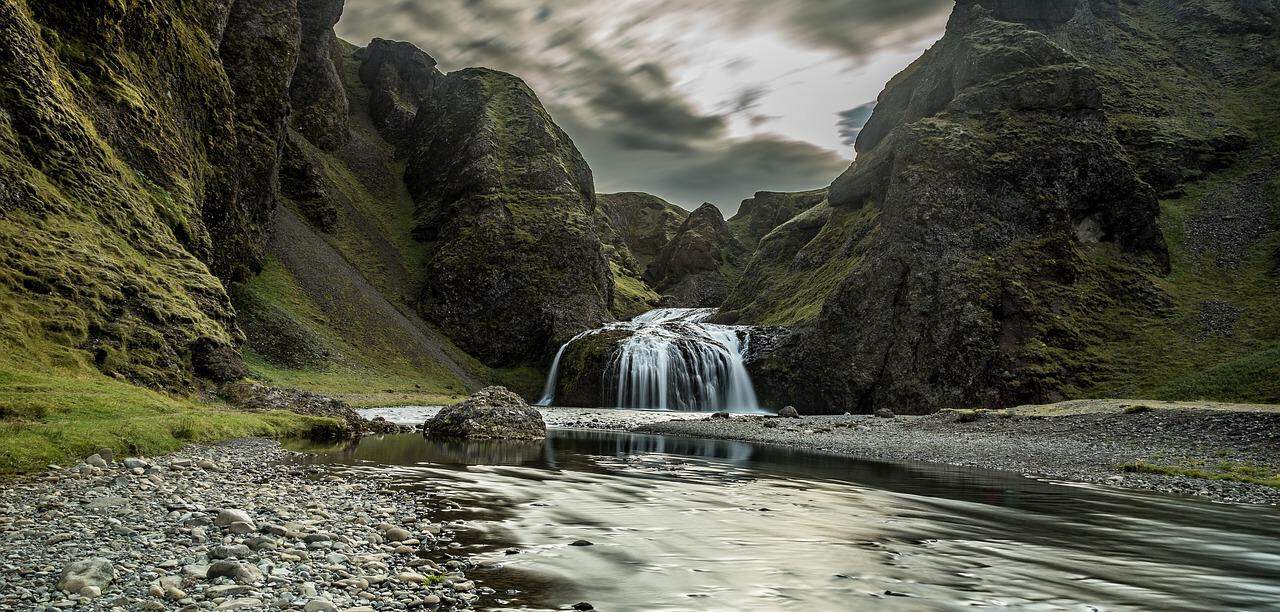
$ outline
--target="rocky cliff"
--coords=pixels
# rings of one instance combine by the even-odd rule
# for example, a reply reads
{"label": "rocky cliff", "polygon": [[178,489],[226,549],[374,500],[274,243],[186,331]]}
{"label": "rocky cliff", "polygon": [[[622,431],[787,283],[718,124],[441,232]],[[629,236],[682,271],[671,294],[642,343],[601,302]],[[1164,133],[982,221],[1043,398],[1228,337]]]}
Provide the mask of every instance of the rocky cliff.
{"label": "rocky cliff", "polygon": [[266,220],[276,203],[276,166],[288,109],[287,90],[298,52],[298,17],[295,3],[287,1],[153,3],[130,8],[110,3],[30,3],[8,0],[0,4],[0,73],[0,170],[4,202],[0,209],[0,283],[4,288],[3,352],[25,367],[93,369],[151,387],[188,390],[194,369],[217,378],[237,375],[238,369],[215,368],[241,338],[223,283],[244,280],[262,264]]}
{"label": "rocky cliff", "polygon": [[188,392],[204,377],[220,381],[245,375],[242,353],[257,376],[341,390],[393,386],[456,395],[490,378],[516,385],[472,357],[497,365],[538,362],[564,338],[609,319],[613,277],[595,226],[596,206],[590,168],[526,86],[512,75],[477,69],[442,75],[429,55],[408,44],[377,40],[362,51],[336,38],[332,29],[342,12],[342,0],[238,0],[234,2],[153,2],[130,8],[109,3],[35,3],[13,0],[1,2],[0,167],[5,202],[0,208],[0,275],[4,366],[47,376],[106,374],[146,387]]}
{"label": "rocky cliff", "polygon": [[[753,364],[762,396],[838,413],[887,406],[902,412],[926,412],[945,407],[1044,401],[1082,394],[1141,372],[1110,349],[1180,311],[1179,296],[1163,279],[1172,271],[1157,192],[1177,195],[1184,183],[1220,169],[1250,142],[1264,155],[1273,150],[1274,122],[1258,115],[1259,99],[1276,100],[1276,3],[1190,2],[1168,15],[1160,2],[982,0],[958,2],[943,39],[888,84],[857,142],[858,159],[830,188],[828,199],[762,238],[760,247],[728,307],[741,309],[747,320],[792,324]],[[1276,337],[1272,305],[1254,313],[1263,339]],[[785,289],[806,278],[820,279],[823,290],[800,295]]]}
{"label": "rocky cliff", "polygon": [[740,264],[746,255],[746,249],[733,234],[718,208],[706,202],[686,218],[670,241],[657,253],[653,261],[646,269],[644,278],[658,292],[664,296],[663,303],[668,306],[695,307],[711,307],[720,305],[740,274]]}

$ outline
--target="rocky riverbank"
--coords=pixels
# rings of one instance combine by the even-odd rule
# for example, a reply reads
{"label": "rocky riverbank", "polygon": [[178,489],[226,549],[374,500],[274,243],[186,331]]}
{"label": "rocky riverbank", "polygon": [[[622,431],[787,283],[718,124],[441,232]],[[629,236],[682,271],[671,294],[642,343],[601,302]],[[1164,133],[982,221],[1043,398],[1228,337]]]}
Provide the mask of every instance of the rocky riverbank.
{"label": "rocky riverbank", "polygon": [[671,421],[642,425],[633,431],[777,444],[869,459],[889,461],[919,461],[1017,472],[1033,477],[1205,497],[1223,503],[1280,504],[1280,431],[1280,413],[1269,407],[1157,402],[1089,400],[1045,406],[1029,406],[999,411],[949,411],[927,416],[882,418],[860,415],[787,418],[734,415],[728,418]]}
{"label": "rocky riverbank", "polygon": [[4,482],[0,493],[0,610],[191,610],[290,609],[308,612],[467,608],[480,597],[494,593],[467,580],[468,560],[450,555],[452,535],[449,525],[432,523],[427,516],[444,501],[425,491],[407,493],[387,488],[375,480],[351,480],[321,467],[279,463],[291,454],[276,443],[260,439],[243,439],[218,445],[194,447],[161,458],[112,460],[110,453],[90,457],[82,464]]}

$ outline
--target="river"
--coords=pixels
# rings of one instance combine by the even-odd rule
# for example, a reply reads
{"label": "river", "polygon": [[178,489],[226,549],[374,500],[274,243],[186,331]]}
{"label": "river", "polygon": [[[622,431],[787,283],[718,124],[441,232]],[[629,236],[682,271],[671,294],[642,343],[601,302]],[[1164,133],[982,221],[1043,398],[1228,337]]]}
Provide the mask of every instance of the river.
{"label": "river", "polygon": [[1212,504],[1188,499],[1041,482],[1006,473],[920,464],[875,463],[764,445],[600,431],[551,430],[545,442],[432,441],[413,434],[370,438],[305,459],[453,500],[461,507],[430,518],[455,522],[466,554],[491,566],[473,575],[499,593],[480,601],[484,609],[561,609],[583,600],[602,610],[943,610],[995,607],[1036,610],[1153,610],[1272,609],[1280,600],[1280,513],[1276,509]]}

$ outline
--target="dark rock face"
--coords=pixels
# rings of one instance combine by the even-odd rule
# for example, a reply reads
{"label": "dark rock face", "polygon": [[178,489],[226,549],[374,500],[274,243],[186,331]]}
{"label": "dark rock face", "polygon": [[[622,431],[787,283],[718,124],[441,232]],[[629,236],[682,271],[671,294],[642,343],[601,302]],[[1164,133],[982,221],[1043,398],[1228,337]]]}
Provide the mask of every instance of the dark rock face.
{"label": "dark rock face", "polygon": [[361,63],[359,71],[360,78],[369,91],[369,114],[375,126],[390,143],[400,146],[414,139],[413,127],[421,106],[430,99],[445,77],[435,68],[436,60],[410,43],[374,38],[368,46],[357,52],[357,58]]}
{"label": "dark rock face", "polygon": [[[1090,342],[1102,313],[1113,308],[1158,308],[1163,301],[1142,275],[1168,270],[1166,248],[1155,222],[1159,210],[1152,190],[1139,178],[1105,111],[1097,73],[1046,36],[1022,24],[1001,21],[980,5],[959,4],[942,40],[889,84],[857,142],[858,161],[830,186],[830,212],[871,210],[842,247],[851,267],[822,306],[810,331],[790,337],[772,358],[757,362],[757,387],[782,386],[760,394],[785,397],[828,412],[867,411],[886,406],[900,413],[919,413],[957,405],[995,405],[1059,399],[1080,374],[1072,355]],[[1061,18],[1046,4],[1043,22]],[[1011,2],[1005,15],[1019,14]]]}
{"label": "dark rock face", "polygon": [[774,229],[822,202],[826,197],[826,188],[812,191],[791,193],[771,192],[758,192],[751,198],[743,200],[737,213],[727,221],[736,236],[747,247],[754,248],[762,238]]}
{"label": "dark rock face", "polygon": [[[594,226],[595,200],[591,171],[567,135],[554,124],[530,89],[515,76],[484,69],[467,69],[444,76],[420,106],[410,134],[401,144],[409,153],[404,177],[416,206],[415,237],[429,245],[424,287],[417,304],[422,312],[437,323],[468,352],[495,366],[539,359],[580,331],[596,327],[611,318],[609,310],[613,287],[610,268]],[[378,74],[395,73],[371,46],[364,68],[382,61]],[[411,65],[421,67],[424,56],[416,56]],[[399,83],[419,92],[416,83]]]}
{"label": "dark rock face", "polygon": [[337,67],[340,53],[333,28],[341,16],[343,8],[343,0],[300,0],[297,5],[301,22],[300,43],[297,65],[289,86],[289,95],[292,105],[291,121],[294,127],[310,141],[323,150],[334,151],[349,141],[348,102]]}
{"label": "dark rock face", "polygon": [[424,433],[429,436],[468,438],[525,440],[545,438],[546,426],[539,412],[529,406],[517,395],[500,386],[493,386],[474,393],[464,401],[444,408],[424,424]]}
{"label": "dark rock face", "polygon": [[6,230],[0,230],[0,279],[7,306],[21,324],[4,326],[0,339],[5,354],[26,355],[51,345],[63,361],[77,360],[128,381],[157,388],[190,390],[193,373],[192,345],[201,337],[227,347],[241,339],[223,283],[244,279],[260,266],[264,223],[276,200],[275,171],[288,103],[285,92],[297,53],[298,27],[295,3],[285,0],[248,0],[241,2],[150,3],[126,9],[112,3],[8,3],[0,13],[0,181]]}
{"label": "dark rock face", "polygon": [[667,306],[712,307],[721,304],[739,275],[738,267],[745,254],[745,248],[733,235],[718,208],[709,203],[703,205],[687,217],[674,237],[663,247],[645,273],[645,278],[659,293],[672,298],[663,302]]}
{"label": "dark rock face", "polygon": [[238,146],[233,157],[232,176],[239,198],[237,207],[210,206],[205,208],[205,218],[218,242],[211,268],[228,270],[219,276],[234,282],[246,279],[249,271],[256,271],[263,256],[266,223],[277,202],[279,188],[277,172],[290,108],[286,91],[298,58],[299,26],[296,1],[288,0],[239,0],[232,5],[219,53],[234,95],[235,129]]}
{"label": "dark rock face", "polygon": [[678,233],[689,212],[656,196],[637,192],[625,192],[614,194],[597,194],[601,210],[606,217],[610,226],[617,234],[618,240],[634,258],[635,270],[642,273],[660,252]]}

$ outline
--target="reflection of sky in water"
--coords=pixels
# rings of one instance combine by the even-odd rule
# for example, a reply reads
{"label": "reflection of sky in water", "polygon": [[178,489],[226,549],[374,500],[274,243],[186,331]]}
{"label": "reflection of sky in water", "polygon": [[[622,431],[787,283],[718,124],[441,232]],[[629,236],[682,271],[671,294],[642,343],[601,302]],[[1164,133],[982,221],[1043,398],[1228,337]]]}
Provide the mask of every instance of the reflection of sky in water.
{"label": "reflection of sky in water", "polygon": [[[511,605],[553,607],[586,600],[605,610],[940,610],[1003,605],[1020,609],[1259,609],[1280,600],[1280,514],[1274,509],[1224,506],[1174,498],[1038,482],[1003,473],[917,464],[876,463],[747,443],[589,431],[552,431],[548,440],[533,442],[432,441],[413,435],[370,438],[311,460],[335,462],[347,469],[458,502],[464,508],[431,518],[462,522],[464,551],[501,567],[476,574],[486,584],[525,591]],[[579,537],[596,543],[588,548],[567,546]]]}

